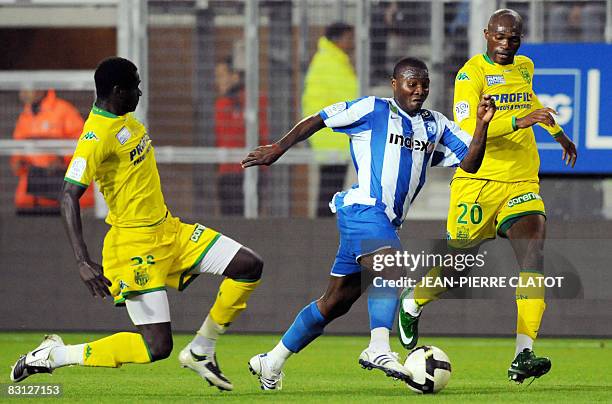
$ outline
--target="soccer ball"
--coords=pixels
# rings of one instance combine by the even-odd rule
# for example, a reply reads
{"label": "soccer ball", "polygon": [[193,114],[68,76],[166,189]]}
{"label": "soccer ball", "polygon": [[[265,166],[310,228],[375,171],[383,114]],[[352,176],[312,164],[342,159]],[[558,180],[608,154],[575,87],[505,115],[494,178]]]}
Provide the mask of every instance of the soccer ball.
{"label": "soccer ball", "polygon": [[412,350],[405,361],[404,365],[412,374],[412,379],[408,379],[407,384],[410,389],[417,393],[424,394],[430,394],[435,393],[441,390],[448,384],[451,374],[451,366],[449,358],[442,350],[434,346],[421,346]]}

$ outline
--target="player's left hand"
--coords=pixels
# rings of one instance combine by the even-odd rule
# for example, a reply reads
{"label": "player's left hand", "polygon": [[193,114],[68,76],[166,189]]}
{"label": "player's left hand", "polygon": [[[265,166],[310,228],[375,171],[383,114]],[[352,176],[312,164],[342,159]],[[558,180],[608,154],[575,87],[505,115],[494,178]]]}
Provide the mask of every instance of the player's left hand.
{"label": "player's left hand", "polygon": [[487,94],[483,94],[481,99],[478,105],[477,112],[477,118],[485,123],[489,123],[493,118],[496,111],[496,106],[494,100],[491,95]]}
{"label": "player's left hand", "polygon": [[257,147],[257,148],[249,153],[246,158],[242,160],[241,164],[243,168],[260,165],[264,165],[268,166],[272,164],[281,157],[284,152],[278,144],[274,143],[275,144],[266,145]]}
{"label": "player's left hand", "polygon": [[565,133],[563,133],[555,139],[563,148],[562,158],[565,162],[565,166],[571,164],[572,169],[573,168],[577,159],[577,152],[575,144],[567,137]]}

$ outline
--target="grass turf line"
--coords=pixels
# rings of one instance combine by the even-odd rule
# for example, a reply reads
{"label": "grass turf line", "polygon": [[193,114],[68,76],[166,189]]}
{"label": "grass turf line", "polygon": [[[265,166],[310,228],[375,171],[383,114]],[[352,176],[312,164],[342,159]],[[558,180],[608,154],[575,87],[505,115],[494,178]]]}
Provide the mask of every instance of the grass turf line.
{"label": "grass turf line", "polygon": [[[219,339],[217,352],[221,368],[234,384],[234,392],[221,392],[211,387],[194,372],[180,368],[177,359],[178,351],[191,340],[191,335],[175,335],[174,350],[170,358],[150,365],[126,365],[119,369],[74,367],[58,369],[53,375],[35,375],[21,383],[62,383],[63,395],[59,401],[108,403],[141,401],[152,402],[185,402],[200,398],[231,403],[238,402],[352,402],[381,402],[385,400],[452,402],[530,402],[534,403],[555,402],[612,402],[612,340],[542,339],[536,342],[536,353],[551,357],[553,365],[549,374],[535,381],[531,386],[514,384],[506,380],[506,372],[514,351],[514,341],[510,339],[488,338],[444,338],[422,337],[419,343],[438,346],[450,356],[453,370],[449,387],[434,396],[419,396],[411,392],[401,382],[385,377],[380,371],[364,371],[357,363],[358,355],[368,342],[368,337],[344,336],[323,336],[299,354],[292,357],[285,367],[284,390],[275,392],[260,391],[256,378],[249,374],[246,363],[252,355],[271,349],[278,340],[278,335],[250,335],[228,334]],[[0,368],[6,370],[0,376],[0,383],[7,388],[10,367],[20,355],[36,347],[42,339],[42,333],[0,333]],[[79,343],[100,338],[101,334],[61,333],[65,343]],[[393,337],[393,347],[405,358],[406,354]],[[1,402],[15,402],[15,398],[0,397]]]}

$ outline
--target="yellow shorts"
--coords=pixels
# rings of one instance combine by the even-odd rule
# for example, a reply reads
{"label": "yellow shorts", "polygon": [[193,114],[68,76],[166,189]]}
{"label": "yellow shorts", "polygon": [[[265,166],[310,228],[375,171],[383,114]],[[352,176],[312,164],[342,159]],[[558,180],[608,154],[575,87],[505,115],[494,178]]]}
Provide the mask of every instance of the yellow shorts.
{"label": "yellow shorts", "polygon": [[543,201],[539,194],[539,184],[535,182],[524,182],[510,183],[487,180],[464,178],[457,178],[452,181],[450,201],[447,223],[447,239],[451,240],[448,245],[458,248],[468,248],[476,245],[483,240],[495,238],[497,233],[504,238],[506,232],[517,219],[523,216],[534,214],[546,215]]}
{"label": "yellow shorts", "polygon": [[[202,224],[186,224],[169,214],[161,224],[149,227],[131,228],[112,227],[105,237],[103,249],[103,264],[104,274],[112,283],[110,290],[116,305],[121,304],[131,296],[162,290],[169,286],[180,291],[186,288],[201,272],[222,273],[241,245]],[[206,269],[203,260],[208,260]]]}

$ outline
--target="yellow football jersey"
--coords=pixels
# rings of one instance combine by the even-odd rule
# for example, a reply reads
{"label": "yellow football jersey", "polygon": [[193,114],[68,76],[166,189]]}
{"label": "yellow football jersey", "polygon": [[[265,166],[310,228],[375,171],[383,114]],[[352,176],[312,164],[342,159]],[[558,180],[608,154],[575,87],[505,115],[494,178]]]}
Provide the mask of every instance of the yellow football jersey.
{"label": "yellow football jersey", "polygon": [[161,189],[160,179],[156,164],[152,143],[144,126],[130,113],[122,116],[118,116],[94,106],[85,123],[75,151],[64,180],[86,188],[93,180],[97,182],[109,208],[106,222],[112,226],[125,227],[138,227],[154,225],[165,218],[167,210]]}
{"label": "yellow football jersey", "polygon": [[[488,129],[488,139],[484,158],[481,168],[473,175],[458,168],[454,177],[480,178],[507,182],[538,181],[539,157],[533,128],[516,129],[515,120],[526,116],[535,110],[543,107],[533,91],[532,82],[534,67],[532,60],[522,55],[516,55],[512,64],[506,65],[495,64],[486,54],[479,54],[469,59],[458,73],[455,80],[454,106],[453,111],[455,121],[468,133],[473,133],[476,125],[477,106],[482,94],[491,94],[496,101],[497,111]],[[558,136],[563,130],[556,123],[554,127],[540,125],[554,137]]]}

